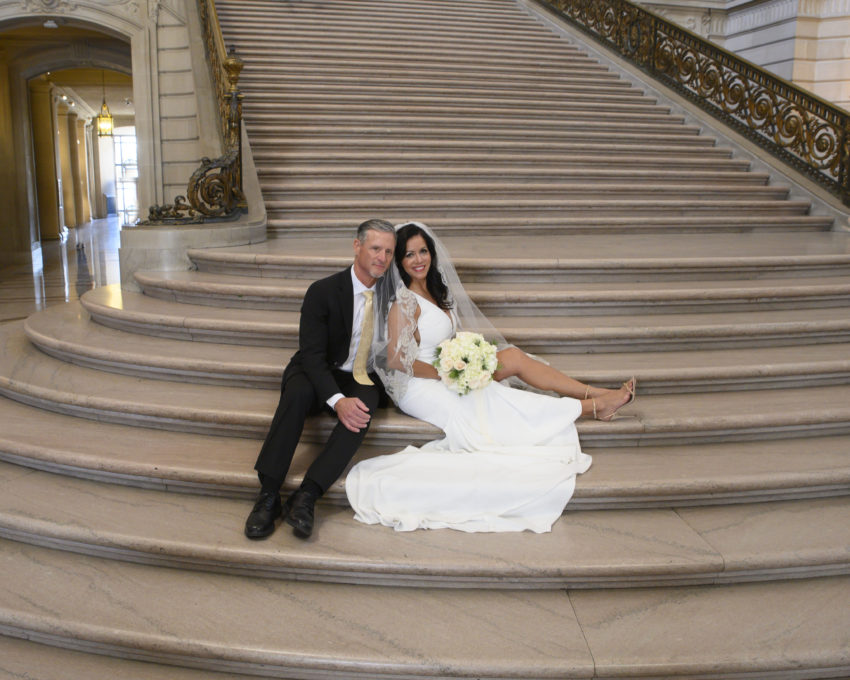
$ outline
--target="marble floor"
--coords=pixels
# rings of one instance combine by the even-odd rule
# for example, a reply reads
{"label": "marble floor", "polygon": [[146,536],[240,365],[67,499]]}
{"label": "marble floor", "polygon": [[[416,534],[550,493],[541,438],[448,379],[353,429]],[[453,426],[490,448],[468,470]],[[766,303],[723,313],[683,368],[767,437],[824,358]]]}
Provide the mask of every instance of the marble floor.
{"label": "marble floor", "polygon": [[64,239],[42,242],[41,262],[33,261],[32,266],[22,265],[0,269],[0,323],[22,319],[51,305],[76,300],[87,290],[104,285],[120,283],[120,275],[118,255],[121,228],[118,216],[112,216],[105,219],[94,220],[74,229],[70,229]]}

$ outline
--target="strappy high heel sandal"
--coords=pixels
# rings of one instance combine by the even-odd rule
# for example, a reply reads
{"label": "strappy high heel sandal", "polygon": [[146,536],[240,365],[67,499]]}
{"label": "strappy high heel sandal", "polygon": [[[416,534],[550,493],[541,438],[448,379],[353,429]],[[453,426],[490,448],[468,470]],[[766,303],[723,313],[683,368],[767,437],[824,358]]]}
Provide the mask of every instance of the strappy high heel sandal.
{"label": "strappy high heel sandal", "polygon": [[[635,377],[633,376],[630,380],[623,383],[622,386],[626,388],[629,394],[629,399],[612,413],[606,417],[599,417],[597,413],[597,406],[596,399],[592,397],[593,416],[594,420],[598,420],[608,422],[612,420],[621,408],[634,402],[636,398],[636,386],[637,382]],[[586,390],[586,399],[590,389],[589,385]]]}
{"label": "strappy high heel sandal", "polygon": [[[628,405],[635,401],[636,397],[636,392],[637,382],[636,377],[632,376],[629,380],[623,383],[630,395],[629,399],[623,406]],[[628,386],[631,384],[631,387]]]}

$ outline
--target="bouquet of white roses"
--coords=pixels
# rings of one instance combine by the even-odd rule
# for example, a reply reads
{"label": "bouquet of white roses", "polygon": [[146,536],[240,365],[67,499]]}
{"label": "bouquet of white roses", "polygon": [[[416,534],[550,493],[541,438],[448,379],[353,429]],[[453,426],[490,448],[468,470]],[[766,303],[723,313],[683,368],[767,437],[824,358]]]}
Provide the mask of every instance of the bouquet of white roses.
{"label": "bouquet of white roses", "polygon": [[444,341],[437,346],[434,365],[441,379],[450,389],[463,395],[472,390],[483,388],[491,382],[493,373],[498,369],[497,351],[495,344],[489,342],[479,333],[460,331],[455,337]]}

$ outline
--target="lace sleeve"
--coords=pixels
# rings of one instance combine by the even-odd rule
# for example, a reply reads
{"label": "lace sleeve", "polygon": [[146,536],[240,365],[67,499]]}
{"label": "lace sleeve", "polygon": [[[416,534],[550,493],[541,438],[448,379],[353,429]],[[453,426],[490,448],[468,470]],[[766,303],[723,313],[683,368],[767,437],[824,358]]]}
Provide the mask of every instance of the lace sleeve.
{"label": "lace sleeve", "polygon": [[381,330],[376,334],[377,342],[373,342],[375,357],[375,369],[381,379],[390,398],[397,403],[406,391],[408,380],[413,377],[413,365],[418,355],[419,346],[416,338],[418,303],[414,295],[405,286],[401,285],[396,289],[393,301],[387,305],[389,310],[384,317],[376,320]]}

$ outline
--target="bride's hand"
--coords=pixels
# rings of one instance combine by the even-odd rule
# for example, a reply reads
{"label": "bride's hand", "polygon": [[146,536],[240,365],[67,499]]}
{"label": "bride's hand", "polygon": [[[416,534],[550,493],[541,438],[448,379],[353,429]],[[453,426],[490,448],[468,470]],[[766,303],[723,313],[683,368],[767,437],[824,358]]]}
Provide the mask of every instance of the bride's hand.
{"label": "bride's hand", "polygon": [[369,410],[365,404],[357,397],[342,398],[337,401],[334,408],[341,423],[348,429],[353,432],[358,432],[369,424],[370,417]]}

